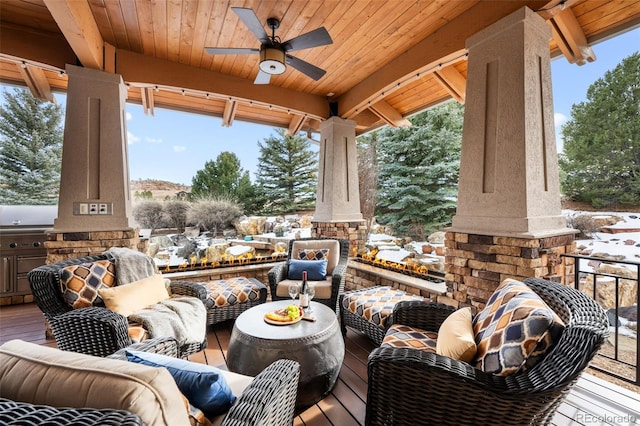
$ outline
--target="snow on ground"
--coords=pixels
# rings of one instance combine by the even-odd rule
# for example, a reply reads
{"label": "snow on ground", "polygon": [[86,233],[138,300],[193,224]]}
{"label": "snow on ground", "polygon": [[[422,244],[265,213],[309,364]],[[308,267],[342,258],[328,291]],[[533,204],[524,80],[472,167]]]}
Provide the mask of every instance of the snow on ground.
{"label": "snow on ground", "polygon": [[595,212],[581,211],[563,210],[563,214],[567,217],[574,217],[580,214],[592,215],[594,219],[605,219],[614,216],[623,218],[623,220],[607,227],[613,229],[621,229],[638,230],[634,232],[621,232],[617,233],[597,232],[593,234],[593,239],[584,239],[576,240],[576,247],[586,247],[586,252],[597,253],[606,253],[612,256],[624,256],[625,260],[633,262],[640,262],[640,212]]}

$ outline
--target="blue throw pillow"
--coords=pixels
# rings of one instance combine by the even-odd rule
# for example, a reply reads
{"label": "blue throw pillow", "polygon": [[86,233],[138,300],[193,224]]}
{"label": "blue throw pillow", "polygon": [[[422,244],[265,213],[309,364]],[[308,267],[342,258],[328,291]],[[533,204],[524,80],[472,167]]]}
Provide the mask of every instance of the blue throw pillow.
{"label": "blue throw pillow", "polygon": [[311,281],[320,281],[326,279],[327,267],[327,260],[302,260],[290,259],[289,264],[288,279],[295,280],[302,280],[302,271],[307,271],[307,278]]}
{"label": "blue throw pillow", "polygon": [[227,412],[236,398],[233,394],[220,370],[214,367],[164,355],[139,351],[127,350],[126,354],[128,361],[155,367],[165,367],[173,377],[179,389],[192,405],[202,411],[206,417],[211,418]]}

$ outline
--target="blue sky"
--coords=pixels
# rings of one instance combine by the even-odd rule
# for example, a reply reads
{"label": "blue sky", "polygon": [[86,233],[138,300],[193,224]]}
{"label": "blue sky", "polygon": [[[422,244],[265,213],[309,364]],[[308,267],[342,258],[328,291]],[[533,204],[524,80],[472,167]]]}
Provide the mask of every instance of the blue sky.
{"label": "blue sky", "polygon": [[[249,171],[253,181],[257,167],[259,152],[258,143],[276,132],[272,127],[235,121],[231,127],[223,127],[219,118],[155,108],[155,116],[145,116],[141,106],[127,103],[127,123],[130,179],[158,179],[189,185],[197,170],[202,169],[206,161],[213,160],[223,151],[233,151],[240,160],[242,168]],[[581,66],[571,64],[562,56],[552,60],[551,65],[557,143],[560,147],[559,128],[570,116],[571,106],[585,100],[588,87],[632,53],[640,50],[640,27],[592,46],[597,60]],[[55,95],[64,107],[64,95]]]}

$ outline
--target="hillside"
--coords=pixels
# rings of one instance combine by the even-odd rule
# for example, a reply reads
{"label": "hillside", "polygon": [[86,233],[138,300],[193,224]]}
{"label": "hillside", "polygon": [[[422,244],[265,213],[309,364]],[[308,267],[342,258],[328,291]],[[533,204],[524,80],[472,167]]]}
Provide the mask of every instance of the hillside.
{"label": "hillside", "polygon": [[137,192],[149,191],[153,194],[153,198],[157,200],[163,200],[168,196],[175,197],[176,193],[183,191],[189,192],[192,187],[163,180],[146,179],[142,180],[132,180],[130,183],[130,188],[132,199],[136,200],[134,194]]}

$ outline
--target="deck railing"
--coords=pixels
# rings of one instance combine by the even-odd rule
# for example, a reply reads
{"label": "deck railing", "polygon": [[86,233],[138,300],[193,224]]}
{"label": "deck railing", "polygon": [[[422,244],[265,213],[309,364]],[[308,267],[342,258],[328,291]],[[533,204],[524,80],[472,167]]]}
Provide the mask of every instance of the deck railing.
{"label": "deck railing", "polygon": [[[588,277],[592,277],[593,285],[592,290],[587,292],[593,299],[599,302],[598,285],[603,285],[614,282],[614,307],[608,310],[611,329],[610,341],[613,347],[609,349],[605,348],[599,352],[599,356],[610,361],[602,363],[592,363],[591,367],[617,378],[640,386],[640,341],[637,328],[637,318],[640,313],[640,293],[639,289],[640,263],[631,261],[607,259],[574,254],[565,254],[564,257],[573,258],[575,262],[574,281],[575,288],[584,291],[584,284]],[[631,351],[630,344],[625,345],[626,349],[621,346],[622,337],[620,320],[620,290],[622,281],[628,281],[635,282],[635,291],[636,295],[635,306],[625,307],[626,310],[635,310],[636,325],[635,334],[635,349]],[[595,268],[591,269],[586,266],[593,261],[616,266],[622,266],[633,272],[635,269],[635,277],[626,277],[608,272],[595,272]],[[620,373],[620,371],[631,371],[634,377]],[[630,341],[627,336],[626,343]]]}

